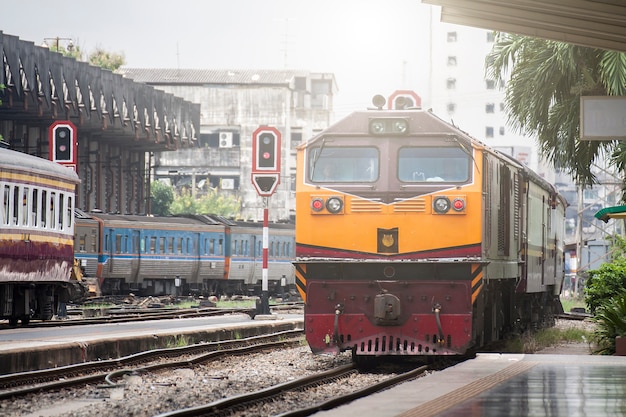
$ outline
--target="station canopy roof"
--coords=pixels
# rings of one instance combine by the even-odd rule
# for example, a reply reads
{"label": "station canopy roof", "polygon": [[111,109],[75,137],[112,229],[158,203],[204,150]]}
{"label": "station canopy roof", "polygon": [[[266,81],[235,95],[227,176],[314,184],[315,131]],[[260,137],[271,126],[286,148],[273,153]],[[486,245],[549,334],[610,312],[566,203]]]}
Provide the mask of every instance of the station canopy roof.
{"label": "station canopy roof", "polygon": [[606,207],[596,212],[594,216],[598,219],[603,221],[607,223],[609,219],[626,219],[626,205],[621,205],[619,206],[614,206]]}
{"label": "station canopy roof", "polygon": [[441,6],[441,20],[445,22],[546,39],[554,40],[588,47],[626,52],[626,0],[421,0],[424,3]]}

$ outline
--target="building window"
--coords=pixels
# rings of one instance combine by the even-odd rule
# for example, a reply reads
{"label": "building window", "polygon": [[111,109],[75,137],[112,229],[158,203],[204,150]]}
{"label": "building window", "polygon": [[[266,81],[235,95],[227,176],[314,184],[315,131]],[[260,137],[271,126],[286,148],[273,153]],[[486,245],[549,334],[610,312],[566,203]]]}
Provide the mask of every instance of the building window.
{"label": "building window", "polygon": [[485,137],[488,138],[493,138],[494,136],[494,128],[489,126],[487,126],[485,132]]}
{"label": "building window", "polygon": [[487,103],[485,107],[486,114],[487,113],[494,113],[495,111],[495,104],[493,103]]}
{"label": "building window", "polygon": [[446,82],[446,85],[447,89],[455,89],[456,87],[456,79],[454,78],[448,78]]}
{"label": "building window", "polygon": [[456,42],[457,40],[457,33],[456,31],[452,31],[447,33],[447,42]]}
{"label": "building window", "polygon": [[505,105],[502,101],[499,105],[500,110],[502,113],[505,109]]}
{"label": "building window", "polygon": [[495,88],[495,81],[493,80],[486,80],[486,88],[490,90],[496,89]]}
{"label": "building window", "polygon": [[448,56],[447,61],[447,65],[450,66],[457,66],[457,57],[455,56]]}
{"label": "building window", "polygon": [[327,110],[330,106],[330,98],[332,91],[332,86],[330,80],[311,80],[311,108],[318,109],[322,109]]}
{"label": "building window", "polygon": [[291,148],[294,148],[298,146],[302,141],[302,136],[303,136],[301,131],[293,131],[292,129],[290,141],[291,140],[290,146],[291,144]]}
{"label": "building window", "polygon": [[504,136],[505,134],[505,127],[502,126],[499,128],[499,132],[500,136]]}
{"label": "building window", "polygon": [[486,33],[486,39],[488,43],[493,43],[495,39],[495,32],[491,31],[490,31]]}
{"label": "building window", "polygon": [[455,112],[456,108],[456,104],[454,103],[448,103],[447,106],[447,111],[449,114],[453,114]]}

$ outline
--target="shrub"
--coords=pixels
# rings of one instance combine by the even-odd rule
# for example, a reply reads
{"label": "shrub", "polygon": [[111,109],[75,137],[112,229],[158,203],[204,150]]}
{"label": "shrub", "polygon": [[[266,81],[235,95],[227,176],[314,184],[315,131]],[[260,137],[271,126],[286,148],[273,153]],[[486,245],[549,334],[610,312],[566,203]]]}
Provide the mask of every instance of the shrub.
{"label": "shrub", "polygon": [[614,354],[616,349],[615,340],[616,336],[626,336],[626,290],[622,292],[598,308],[594,316],[593,321],[597,323],[597,327],[595,333],[596,342],[599,348],[597,353],[604,354]]}
{"label": "shrub", "polygon": [[602,264],[598,270],[588,270],[589,276],[586,284],[585,291],[585,301],[591,313],[595,313],[598,308],[607,303],[614,297],[621,293],[626,287],[626,258],[618,258],[612,262]]}

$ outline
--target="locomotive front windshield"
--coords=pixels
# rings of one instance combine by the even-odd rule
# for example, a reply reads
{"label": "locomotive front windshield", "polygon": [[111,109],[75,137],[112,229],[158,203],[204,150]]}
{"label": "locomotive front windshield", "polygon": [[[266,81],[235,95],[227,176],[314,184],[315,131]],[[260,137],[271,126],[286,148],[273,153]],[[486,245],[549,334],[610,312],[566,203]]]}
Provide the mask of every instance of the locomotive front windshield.
{"label": "locomotive front windshield", "polygon": [[334,183],[345,182],[351,182],[360,183],[377,181],[379,174],[379,162],[380,158],[378,149],[374,147],[333,147],[321,146],[323,147],[313,149],[309,154],[309,179],[314,182]]}
{"label": "locomotive front windshield", "polygon": [[412,183],[429,182],[465,182],[469,180],[469,176],[471,164],[471,158],[464,149],[455,147],[405,147],[398,150],[398,177],[400,181]]}

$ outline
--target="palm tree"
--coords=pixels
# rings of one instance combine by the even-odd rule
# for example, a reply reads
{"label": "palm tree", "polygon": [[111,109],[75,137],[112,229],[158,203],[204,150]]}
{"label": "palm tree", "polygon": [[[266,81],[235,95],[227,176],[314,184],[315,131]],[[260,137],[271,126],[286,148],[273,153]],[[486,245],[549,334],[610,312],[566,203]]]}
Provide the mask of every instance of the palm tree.
{"label": "palm tree", "polygon": [[626,167],[626,145],[616,141],[580,141],[579,119],[580,109],[580,95],[624,95],[626,91],[626,53],[588,48],[564,43],[497,32],[494,45],[486,60],[486,76],[496,81],[498,85],[505,88],[505,105],[509,123],[522,134],[538,138],[540,151],[545,160],[569,173],[575,181],[583,185],[592,185],[596,179],[590,168],[593,162],[604,155],[610,155],[612,164],[623,174]]}

